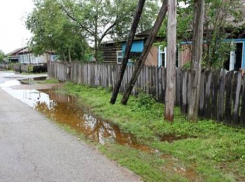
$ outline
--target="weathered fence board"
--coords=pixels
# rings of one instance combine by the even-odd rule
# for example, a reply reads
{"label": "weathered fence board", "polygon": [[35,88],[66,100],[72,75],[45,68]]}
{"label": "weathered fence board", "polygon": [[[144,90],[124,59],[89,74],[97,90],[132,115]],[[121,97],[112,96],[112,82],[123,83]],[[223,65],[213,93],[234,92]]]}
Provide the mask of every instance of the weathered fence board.
{"label": "weathered fence board", "polygon": [[217,120],[219,121],[223,121],[224,113],[224,104],[225,88],[225,80],[226,82],[225,77],[226,79],[225,74],[225,72],[223,71],[221,71],[220,75],[220,79],[219,83],[220,81],[219,90],[219,96],[218,109],[218,113]]}
{"label": "weathered fence board", "polygon": [[242,92],[241,96],[242,95],[241,102],[241,106],[240,110],[241,108],[240,113],[240,125],[244,127],[245,127],[245,76],[243,76],[242,87]]}
{"label": "weathered fence board", "polygon": [[226,91],[225,104],[226,102],[225,107],[225,119],[224,117],[225,122],[229,124],[231,121],[231,113],[232,97],[233,84],[232,83],[234,72],[232,71],[228,73],[227,76]]}

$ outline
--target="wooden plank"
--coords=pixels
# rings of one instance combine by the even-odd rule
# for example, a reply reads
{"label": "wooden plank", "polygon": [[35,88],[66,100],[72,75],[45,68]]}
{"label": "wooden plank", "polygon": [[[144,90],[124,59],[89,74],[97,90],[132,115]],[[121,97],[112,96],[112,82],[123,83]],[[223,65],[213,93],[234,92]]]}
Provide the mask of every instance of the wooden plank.
{"label": "wooden plank", "polygon": [[219,80],[219,71],[217,70],[215,70],[212,75],[211,88],[212,95],[211,97],[211,101],[212,105],[211,106],[212,110],[211,111],[212,115],[212,119],[215,120],[217,120],[217,104],[218,96]]}
{"label": "wooden plank", "polygon": [[162,68],[159,68],[158,72],[159,84],[159,92],[158,90],[159,94],[159,99],[157,100],[161,102],[161,103],[165,102],[163,100],[163,83],[162,72]]}
{"label": "wooden plank", "polygon": [[145,76],[146,82],[145,80],[146,86],[146,93],[149,94],[149,67],[144,66],[146,70],[146,78]]}
{"label": "wooden plank", "polygon": [[186,114],[188,112],[188,108],[190,103],[190,99],[192,98],[191,95],[191,73],[189,69],[187,72],[187,109]]}
{"label": "wooden plank", "polygon": [[165,99],[166,89],[166,68],[162,68],[162,91],[163,99],[163,103],[165,103]]}
{"label": "wooden plank", "polygon": [[156,97],[155,97],[158,102],[159,98],[159,68],[157,67],[155,67],[155,78],[156,92]]}
{"label": "wooden plank", "polygon": [[187,80],[188,72],[185,70],[183,70],[183,74],[181,75],[183,75],[182,82],[182,102],[181,109],[183,113],[187,113]]}
{"label": "wooden plank", "polygon": [[242,79],[241,72],[236,72],[234,76],[233,82],[234,80],[234,86],[235,90],[233,100],[234,105],[233,110],[233,124],[238,125],[239,123],[239,116],[240,100],[241,87]]}
{"label": "wooden plank", "polygon": [[203,69],[201,73],[200,88],[200,92],[199,107],[199,117],[203,117],[204,115],[204,106],[205,90],[205,80],[204,82],[205,76],[205,72]]}
{"label": "wooden plank", "polygon": [[181,80],[180,82],[181,72],[179,68],[177,69],[176,70],[176,97],[175,102],[176,100],[176,105],[179,106],[180,104],[180,94],[181,96],[180,92]]}
{"label": "wooden plank", "polygon": [[211,84],[212,72],[209,70],[208,69],[205,73],[205,81],[206,79],[205,88],[205,102],[204,117],[208,119],[212,118],[211,117],[211,104],[210,99],[211,101],[210,96],[211,92],[210,87],[211,89]]}
{"label": "wooden plank", "polygon": [[224,108],[225,92],[225,87],[226,79],[226,75],[225,71],[221,71],[220,74],[219,87],[219,91],[218,106],[218,116],[217,120],[221,122],[222,120],[223,122],[224,116]]}
{"label": "wooden plank", "polygon": [[231,112],[232,108],[231,110],[232,98],[232,94],[233,86],[232,82],[234,71],[231,71],[227,73],[227,78],[226,91],[225,106],[225,122],[228,124],[230,124],[231,120]]}
{"label": "wooden plank", "polygon": [[242,96],[241,105],[241,109],[240,114],[241,112],[240,119],[240,125],[243,127],[245,127],[245,75],[243,75],[242,88]]}

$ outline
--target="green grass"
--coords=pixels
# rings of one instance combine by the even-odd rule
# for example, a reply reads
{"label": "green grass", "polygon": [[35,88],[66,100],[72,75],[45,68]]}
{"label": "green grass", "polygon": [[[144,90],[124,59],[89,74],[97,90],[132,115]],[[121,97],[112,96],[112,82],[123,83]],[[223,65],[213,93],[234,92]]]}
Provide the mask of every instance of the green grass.
{"label": "green grass", "polygon": [[38,83],[43,84],[53,84],[60,83],[59,80],[52,78],[47,78],[47,79],[42,81],[38,81]]}
{"label": "green grass", "polygon": [[[118,103],[112,106],[109,102],[111,95],[111,91],[101,88],[95,88],[68,83],[63,86],[63,91],[73,95],[79,96],[81,103],[88,105],[95,114],[116,124],[124,131],[132,133],[140,144],[147,146],[158,152],[151,153],[115,144],[107,144],[98,148],[110,158],[125,166],[141,176],[144,181],[197,181],[219,182],[228,181],[245,181],[245,130],[226,126],[210,120],[201,120],[196,123],[188,122],[186,116],[182,115],[179,108],[175,108],[175,118],[173,123],[169,123],[163,119],[163,115],[164,105],[156,102],[147,95],[141,94],[137,97],[131,97],[127,105],[125,106]],[[191,137],[181,140],[177,140],[172,143],[164,142],[160,141],[159,136],[165,134],[173,134],[179,136],[186,135]],[[120,94],[117,101],[122,99]],[[183,173],[178,169],[184,168]],[[190,168],[193,172],[187,172]],[[163,156],[172,156],[167,158]]]}

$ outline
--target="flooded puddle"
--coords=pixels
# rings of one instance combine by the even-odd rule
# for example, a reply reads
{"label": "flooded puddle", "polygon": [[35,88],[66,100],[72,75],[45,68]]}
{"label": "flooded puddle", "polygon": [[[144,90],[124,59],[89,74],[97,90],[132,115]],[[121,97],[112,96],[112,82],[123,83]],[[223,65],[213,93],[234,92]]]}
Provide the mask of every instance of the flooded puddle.
{"label": "flooded puddle", "polygon": [[159,136],[160,140],[164,142],[173,143],[174,141],[181,140],[189,138],[197,138],[194,136],[182,135],[178,136],[174,134],[164,134]]}
{"label": "flooded puddle", "polygon": [[20,81],[14,81],[8,81],[3,84],[0,84],[0,87],[14,97],[20,100],[31,107],[47,116],[49,118],[61,124],[67,125],[79,132],[83,133],[87,138],[100,143],[104,144],[108,142],[112,143],[114,142],[119,144],[128,146],[146,151],[152,150],[145,146],[139,145],[136,140],[134,136],[128,133],[122,132],[118,126],[94,116],[86,107],[81,107],[78,102],[77,98],[64,94],[56,92],[56,88],[40,90],[32,89],[23,89],[23,86]]}
{"label": "flooded puddle", "polygon": [[20,82],[22,84],[27,85],[25,84],[30,85],[36,84],[35,83],[35,81],[42,81],[47,79],[47,77],[45,76],[40,76],[42,77],[37,77],[25,79],[21,79]]}

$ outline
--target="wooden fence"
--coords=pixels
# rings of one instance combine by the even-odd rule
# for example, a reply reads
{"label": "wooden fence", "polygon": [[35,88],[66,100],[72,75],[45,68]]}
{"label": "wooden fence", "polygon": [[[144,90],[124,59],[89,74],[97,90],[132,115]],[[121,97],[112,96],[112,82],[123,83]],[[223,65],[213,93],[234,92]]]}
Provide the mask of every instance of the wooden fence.
{"label": "wooden fence", "polygon": [[[242,76],[240,72],[233,72],[235,71],[228,72],[217,70],[202,70],[200,96],[199,117],[209,119],[213,119],[227,124],[245,126],[245,76]],[[103,64],[83,63],[73,62],[69,64],[49,62],[48,69],[49,75],[62,81],[70,81],[75,83],[93,86],[112,87],[115,85],[117,74],[120,68],[120,65],[112,64]],[[166,80],[166,68],[150,67],[144,67],[141,72],[136,84],[133,90],[133,94],[137,94],[142,91],[155,97],[157,101],[164,102],[165,98]],[[180,106],[183,113],[187,113],[187,111],[190,95],[190,72],[183,69],[176,69],[176,106]],[[125,90],[126,86],[130,79],[134,70],[134,66],[128,66],[125,73],[120,90],[122,92]]]}
{"label": "wooden fence", "polygon": [[1,64],[0,62],[0,70],[8,70],[9,68],[9,64],[7,63],[2,62]]}

